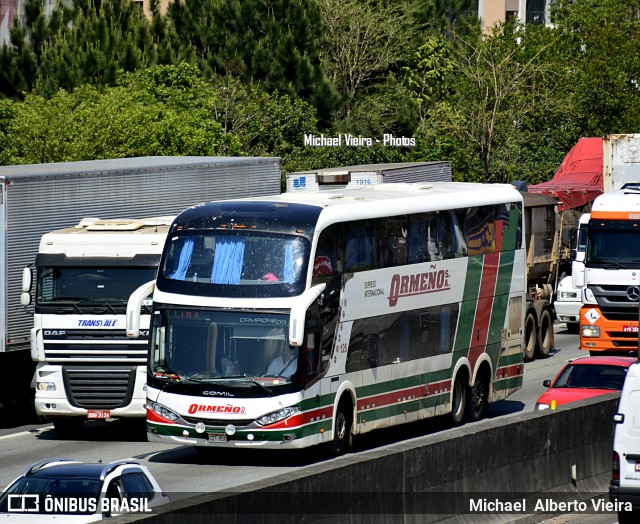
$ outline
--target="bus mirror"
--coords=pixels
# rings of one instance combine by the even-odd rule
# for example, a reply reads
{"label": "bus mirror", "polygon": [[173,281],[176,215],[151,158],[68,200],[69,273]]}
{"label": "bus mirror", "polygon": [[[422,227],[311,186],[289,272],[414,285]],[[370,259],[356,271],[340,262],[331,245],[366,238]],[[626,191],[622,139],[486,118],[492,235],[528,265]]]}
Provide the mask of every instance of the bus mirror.
{"label": "bus mirror", "polygon": [[24,269],[23,267],[22,280],[22,292],[24,293],[28,293],[31,291],[32,279],[32,273],[30,268],[29,267],[25,267]]}
{"label": "bus mirror", "polygon": [[127,305],[126,322],[126,329],[127,337],[132,338],[139,338],[140,318],[140,311],[143,303],[153,291],[155,287],[155,280],[143,284],[131,294]]}
{"label": "bus mirror", "polygon": [[302,346],[304,342],[305,321],[307,309],[320,295],[324,291],[326,284],[322,283],[306,291],[297,298],[291,309],[289,329],[289,344],[292,346]]}

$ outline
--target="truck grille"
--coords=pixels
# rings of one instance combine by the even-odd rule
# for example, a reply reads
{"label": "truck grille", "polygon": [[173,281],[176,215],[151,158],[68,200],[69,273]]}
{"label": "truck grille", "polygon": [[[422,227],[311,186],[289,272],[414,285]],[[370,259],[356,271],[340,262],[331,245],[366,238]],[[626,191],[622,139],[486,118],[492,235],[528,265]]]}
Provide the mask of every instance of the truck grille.
{"label": "truck grille", "polygon": [[128,405],[131,400],[134,389],[136,366],[119,366],[97,367],[92,365],[91,367],[75,366],[63,366],[63,376],[66,392],[71,404],[77,407],[87,409],[113,409]]}
{"label": "truck grille", "polygon": [[628,285],[590,285],[589,287],[592,291],[602,313],[608,320],[633,321],[638,321],[638,302],[629,300],[627,293]]}
{"label": "truck grille", "polygon": [[148,338],[144,335],[138,339],[128,339],[124,330],[70,330],[53,332],[45,330],[43,337],[43,343],[46,361],[52,363],[60,363],[71,364],[96,361],[127,364],[146,364]]}

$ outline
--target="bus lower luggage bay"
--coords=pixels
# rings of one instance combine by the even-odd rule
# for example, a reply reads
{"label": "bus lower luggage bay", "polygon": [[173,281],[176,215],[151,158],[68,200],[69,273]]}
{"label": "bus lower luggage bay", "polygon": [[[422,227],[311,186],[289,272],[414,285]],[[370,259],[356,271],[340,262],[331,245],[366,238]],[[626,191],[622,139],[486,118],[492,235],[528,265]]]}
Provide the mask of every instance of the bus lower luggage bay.
{"label": "bus lower luggage bay", "polygon": [[156,280],[138,289],[129,300],[127,320],[128,336],[137,336],[140,304],[153,291],[153,302],[147,380],[147,428],[149,440],[209,447],[299,448],[324,443],[337,455],[350,446],[353,435],[449,413],[455,425],[480,418],[487,403],[504,399],[522,386],[526,259],[521,195],[509,184],[434,183],[382,184],[364,188],[307,192],[201,204],[183,211],[170,227]]}

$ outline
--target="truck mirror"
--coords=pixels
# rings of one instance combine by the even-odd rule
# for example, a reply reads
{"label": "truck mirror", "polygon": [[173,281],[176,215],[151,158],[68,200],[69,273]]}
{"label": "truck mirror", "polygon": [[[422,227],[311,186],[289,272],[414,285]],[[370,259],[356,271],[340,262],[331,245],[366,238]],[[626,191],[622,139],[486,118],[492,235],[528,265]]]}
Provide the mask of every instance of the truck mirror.
{"label": "truck mirror", "polygon": [[22,280],[22,289],[23,293],[28,293],[31,291],[32,277],[32,273],[30,268],[29,267],[25,267],[24,269],[23,267]]}
{"label": "truck mirror", "polygon": [[573,287],[578,288],[584,287],[585,277],[585,268],[584,263],[576,260],[572,261],[572,281]]}
{"label": "truck mirror", "polygon": [[31,302],[31,297],[30,293],[24,291],[21,295],[20,300],[21,304],[23,307],[27,307]]}

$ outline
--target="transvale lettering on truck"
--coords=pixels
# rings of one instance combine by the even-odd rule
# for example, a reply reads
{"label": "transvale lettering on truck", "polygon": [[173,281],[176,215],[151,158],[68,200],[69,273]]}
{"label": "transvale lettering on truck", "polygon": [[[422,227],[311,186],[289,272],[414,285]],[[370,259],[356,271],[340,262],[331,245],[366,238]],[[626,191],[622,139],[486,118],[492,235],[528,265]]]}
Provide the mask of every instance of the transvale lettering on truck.
{"label": "transvale lettering on truck", "polygon": [[449,413],[456,424],[480,418],[486,403],[504,399],[522,386],[526,265],[525,261],[522,195],[511,186],[454,183],[380,184],[365,188],[290,193],[277,196],[207,203],[183,211],[171,226],[156,279],[133,292],[127,310],[127,334],[137,336],[141,300],[154,288],[147,381],[147,426],[149,440],[206,447],[300,448],[325,443],[337,454],[346,450],[355,434]]}
{"label": "transvale lettering on truck", "polygon": [[102,419],[112,417],[144,417],[147,347],[146,342],[149,326],[149,309],[143,304],[141,318],[144,335],[138,341],[126,338],[125,321],[126,304],[131,293],[142,284],[155,276],[169,226],[174,218],[170,216],[135,220],[111,220],[85,219],[75,227],[54,231],[43,236],[36,259],[36,282],[34,312],[34,327],[31,333],[33,359],[37,362],[35,404],[36,412],[51,419],[58,433],[68,436],[80,429],[85,419]]}

